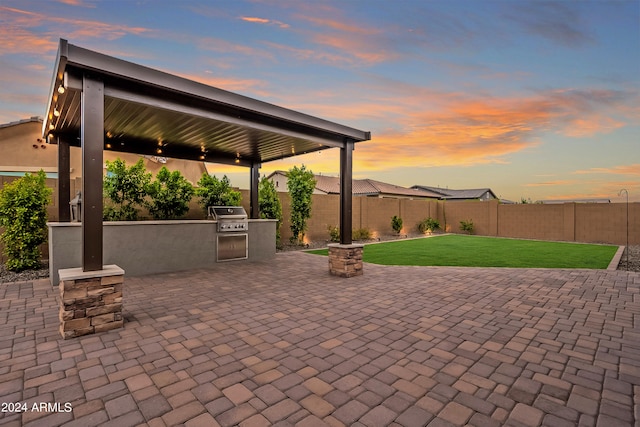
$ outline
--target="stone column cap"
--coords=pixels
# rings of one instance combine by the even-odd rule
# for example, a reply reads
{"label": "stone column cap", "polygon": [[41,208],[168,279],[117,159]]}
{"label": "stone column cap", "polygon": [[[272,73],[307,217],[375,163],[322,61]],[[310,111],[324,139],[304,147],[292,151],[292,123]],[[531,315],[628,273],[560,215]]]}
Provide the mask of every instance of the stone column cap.
{"label": "stone column cap", "polygon": [[363,248],[364,244],[355,243],[349,244],[332,243],[327,245],[330,248],[335,248],[352,249]]}
{"label": "stone column cap", "polygon": [[85,278],[105,277],[119,275],[124,275],[125,271],[121,268],[114,264],[109,265],[104,265],[101,270],[89,271],[83,271],[82,267],[63,269],[59,269],[59,281],[87,279]]}

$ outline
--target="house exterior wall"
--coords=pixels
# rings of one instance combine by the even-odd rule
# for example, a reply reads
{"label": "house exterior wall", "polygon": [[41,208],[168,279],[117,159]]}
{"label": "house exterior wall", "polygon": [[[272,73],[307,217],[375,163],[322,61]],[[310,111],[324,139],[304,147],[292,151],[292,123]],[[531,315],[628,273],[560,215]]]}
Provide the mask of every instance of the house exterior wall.
{"label": "house exterior wall", "polygon": [[[287,176],[277,171],[268,177],[274,184],[275,188],[277,192],[281,192],[288,193],[287,179],[288,180]],[[314,188],[313,194],[327,194],[321,191],[316,188]]]}

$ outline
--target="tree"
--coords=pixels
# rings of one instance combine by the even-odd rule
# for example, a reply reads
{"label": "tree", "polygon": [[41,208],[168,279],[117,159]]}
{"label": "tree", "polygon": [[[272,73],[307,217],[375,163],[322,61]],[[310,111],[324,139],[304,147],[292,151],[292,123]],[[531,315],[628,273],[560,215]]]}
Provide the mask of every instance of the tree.
{"label": "tree", "polygon": [[307,227],[307,221],[311,216],[312,195],[316,185],[316,181],[311,170],[307,170],[303,164],[301,168],[295,166],[289,170],[287,176],[287,184],[289,193],[291,200],[291,223],[290,228],[292,232],[291,242],[302,243]]}
{"label": "tree", "polygon": [[4,243],[4,252],[8,259],[6,266],[8,270],[15,271],[37,268],[40,263],[41,254],[38,246],[47,240],[47,208],[52,190],[46,186],[46,174],[41,170],[36,174],[28,174],[6,185],[0,192],[0,225],[5,228],[0,240]]}
{"label": "tree", "polygon": [[148,186],[151,180],[152,174],[147,172],[142,159],[139,159],[137,163],[128,168],[125,162],[119,158],[111,162],[107,160],[106,167],[107,173],[103,182],[103,189],[104,195],[110,202],[103,208],[103,217],[105,220],[112,221],[122,220],[131,221],[138,219],[138,208],[144,206]]}
{"label": "tree", "polygon": [[195,190],[197,196],[201,198],[200,203],[203,207],[206,214],[208,206],[239,206],[241,203],[241,192],[231,189],[230,181],[226,175],[220,180],[215,176],[209,175],[206,171],[198,182],[199,187]]}
{"label": "tree", "polygon": [[276,241],[279,245],[281,235],[280,234],[280,228],[283,220],[281,203],[278,196],[275,186],[272,181],[263,176],[258,185],[258,193],[260,216],[266,219],[277,219],[276,232]]}
{"label": "tree", "polygon": [[189,211],[189,203],[195,193],[193,186],[189,182],[178,170],[170,172],[164,165],[158,173],[155,180],[148,185],[147,192],[151,199],[147,204],[147,208],[154,219],[175,219],[181,217]]}

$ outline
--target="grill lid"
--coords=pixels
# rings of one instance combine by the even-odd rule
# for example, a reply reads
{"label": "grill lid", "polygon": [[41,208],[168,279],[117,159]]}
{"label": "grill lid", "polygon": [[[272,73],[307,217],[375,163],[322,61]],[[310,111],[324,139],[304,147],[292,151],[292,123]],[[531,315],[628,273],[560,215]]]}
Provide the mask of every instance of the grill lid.
{"label": "grill lid", "polygon": [[242,206],[212,206],[208,207],[208,215],[216,220],[233,219],[247,219],[247,214]]}

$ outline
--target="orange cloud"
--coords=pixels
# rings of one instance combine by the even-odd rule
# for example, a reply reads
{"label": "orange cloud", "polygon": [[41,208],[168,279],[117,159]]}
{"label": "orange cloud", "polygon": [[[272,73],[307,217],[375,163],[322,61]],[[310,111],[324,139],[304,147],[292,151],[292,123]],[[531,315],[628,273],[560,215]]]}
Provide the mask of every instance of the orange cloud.
{"label": "orange cloud", "polygon": [[225,40],[216,38],[204,37],[206,38],[199,38],[192,41],[197,43],[200,48],[207,50],[225,53],[239,53],[247,57],[256,58],[263,60],[273,60],[273,55],[267,52],[263,49],[259,49],[245,45],[229,42]]}
{"label": "orange cloud", "polygon": [[[0,38],[4,41],[0,46],[0,54],[15,53],[21,53],[40,54],[56,50],[58,42],[57,38],[59,34],[64,34],[68,39],[81,40],[92,38],[113,40],[129,34],[143,34],[151,30],[141,27],[130,27],[125,25],[111,24],[98,21],[64,18],[18,9],[6,7],[0,7],[0,12],[6,13],[7,18],[3,18],[4,23],[0,27]],[[44,32],[44,37],[29,29],[45,26],[50,29]]]}
{"label": "orange cloud", "polygon": [[208,77],[199,75],[179,73],[177,75],[187,79],[199,82],[206,85],[211,86],[230,91],[241,91],[254,90],[259,87],[264,86],[264,82],[256,79],[240,79],[220,77]]}
{"label": "orange cloud", "polygon": [[267,19],[265,18],[254,17],[250,17],[242,16],[244,17],[240,17],[240,19],[247,22],[263,24],[270,24],[275,25],[281,28],[290,28],[289,24],[284,23],[280,21]]}
{"label": "orange cloud", "polygon": [[555,181],[551,181],[525,184],[526,187],[536,187],[551,186],[572,185],[580,181],[572,180],[557,180]]}
{"label": "orange cloud", "polygon": [[[368,170],[380,170],[407,167],[466,165],[489,163],[508,163],[510,154],[533,149],[544,142],[543,135],[557,132],[572,136],[578,126],[584,134],[606,133],[613,130],[610,124],[615,121],[617,127],[626,125],[624,115],[620,114],[633,99],[635,95],[626,96],[612,91],[581,91],[573,90],[542,92],[530,96],[501,98],[457,92],[446,92],[378,78],[345,88],[305,94],[305,98],[290,98],[281,103],[294,109],[343,123],[361,123],[359,127],[372,131],[372,140],[357,145],[357,155],[353,158],[358,167]],[[580,126],[582,116],[591,117],[591,127]],[[369,98],[353,104],[352,99],[362,99],[363,92]],[[627,122],[634,123],[631,116]]]}
{"label": "orange cloud", "polygon": [[77,6],[84,7],[95,8],[95,5],[90,4],[86,3],[82,0],[58,0],[60,3],[72,6]]}
{"label": "orange cloud", "polygon": [[262,43],[267,46],[289,54],[298,60],[303,61],[309,61],[333,64],[352,64],[354,59],[339,55],[333,54],[312,49],[303,49],[281,44],[266,41]]}
{"label": "orange cloud", "polygon": [[[320,47],[313,49],[315,55],[310,58],[318,62],[340,63],[355,64],[363,63],[372,64],[390,60],[399,57],[399,51],[390,45],[390,39],[385,29],[360,24],[351,17],[342,16],[345,12],[329,5],[315,2],[313,5],[298,3],[299,12],[294,14],[295,18],[306,22],[297,28],[297,32]],[[330,49],[331,53],[322,51],[322,47]]]}
{"label": "orange cloud", "polygon": [[574,174],[606,174],[625,175],[640,176],[640,164],[632,164],[630,165],[623,165],[617,166],[610,168],[593,168],[586,170],[579,170],[574,172]]}

